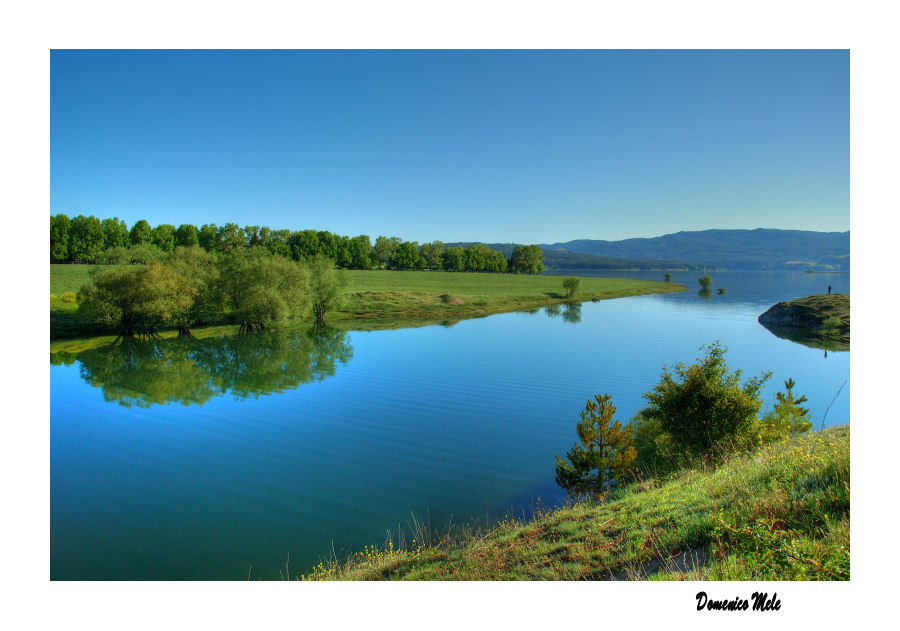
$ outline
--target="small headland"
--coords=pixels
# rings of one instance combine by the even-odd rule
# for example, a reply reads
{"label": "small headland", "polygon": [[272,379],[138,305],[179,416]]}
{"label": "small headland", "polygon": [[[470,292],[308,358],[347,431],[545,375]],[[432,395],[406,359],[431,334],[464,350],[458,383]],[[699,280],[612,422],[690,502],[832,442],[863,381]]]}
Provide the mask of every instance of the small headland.
{"label": "small headland", "polygon": [[759,316],[758,322],[778,336],[790,339],[801,338],[809,345],[820,347],[832,347],[836,344],[841,347],[832,350],[845,350],[849,348],[850,340],[850,294],[816,294],[807,297],[777,303]]}

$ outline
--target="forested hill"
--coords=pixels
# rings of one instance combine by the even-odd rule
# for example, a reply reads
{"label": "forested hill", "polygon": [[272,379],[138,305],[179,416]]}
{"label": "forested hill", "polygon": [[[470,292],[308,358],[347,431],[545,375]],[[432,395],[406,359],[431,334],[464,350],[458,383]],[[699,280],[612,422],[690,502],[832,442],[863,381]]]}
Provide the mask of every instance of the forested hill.
{"label": "forested hill", "polygon": [[[543,261],[546,268],[550,270],[583,269],[618,270],[672,270],[713,271],[716,267],[677,260],[644,259],[600,256],[574,251],[567,251],[550,246],[541,245],[544,255]],[[486,244],[490,249],[502,252],[509,258],[516,244],[510,243],[494,243]],[[473,242],[446,243],[446,247],[469,247]]]}
{"label": "forested hill", "polygon": [[768,229],[740,230],[713,229],[701,231],[680,232],[652,238],[636,238],[617,241],[591,240],[585,239],[553,244],[539,244],[545,253],[545,261],[555,252],[581,253],[602,257],[648,260],[689,261],[693,263],[732,270],[803,270],[807,269],[848,271],[850,266],[850,232],[824,232]]}

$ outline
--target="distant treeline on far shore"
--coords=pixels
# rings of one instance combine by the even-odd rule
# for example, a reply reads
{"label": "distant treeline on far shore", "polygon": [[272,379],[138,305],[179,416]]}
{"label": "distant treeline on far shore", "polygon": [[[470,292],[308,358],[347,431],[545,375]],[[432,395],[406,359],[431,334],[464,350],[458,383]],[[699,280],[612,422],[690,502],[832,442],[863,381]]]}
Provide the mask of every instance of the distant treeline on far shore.
{"label": "distant treeline on far shore", "polygon": [[62,213],[50,216],[50,258],[53,263],[146,264],[158,259],[178,246],[187,247],[198,246],[215,255],[225,254],[239,248],[262,247],[275,254],[297,260],[309,259],[320,255],[329,258],[340,268],[349,269],[445,270],[453,271],[500,272],[539,274],[544,270],[543,251],[536,245],[515,245],[509,256],[480,243],[462,247],[447,247],[440,241],[421,244],[402,240],[398,237],[378,236],[373,244],[368,235],[350,237],[333,234],[329,231],[274,229],[264,226],[240,226],[229,222],[220,227],[215,224],[205,224],[199,228],[191,224],[151,226],[146,220],[139,220],[130,229],[125,222],[116,218],[99,219],[93,215],[70,218]]}

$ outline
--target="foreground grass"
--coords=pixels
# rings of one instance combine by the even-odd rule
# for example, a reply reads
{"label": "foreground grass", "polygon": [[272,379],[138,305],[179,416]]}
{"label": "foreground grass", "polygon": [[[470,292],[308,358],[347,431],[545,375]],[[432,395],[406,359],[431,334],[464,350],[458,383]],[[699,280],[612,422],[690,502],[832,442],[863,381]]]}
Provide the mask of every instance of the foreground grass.
{"label": "foreground grass", "polygon": [[420,534],[417,541],[398,550],[391,541],[379,548],[366,548],[343,562],[317,565],[304,579],[381,580],[570,580],[574,579],[751,580],[848,580],[850,564],[850,527],[849,426],[843,426],[799,436],[751,455],[734,456],[717,468],[701,467],[680,472],[666,479],[637,482],[617,492],[608,502],[585,501],[537,515],[531,522],[521,522],[507,518],[478,534],[468,533],[460,537]]}
{"label": "foreground grass", "polygon": [[[368,271],[349,271],[350,284],[346,293],[346,304],[343,310],[328,315],[329,322],[357,322],[361,328],[378,328],[407,325],[410,319],[418,323],[443,322],[504,312],[531,309],[565,302],[561,277],[478,273]],[[95,265],[51,265],[51,339],[108,332],[87,325],[78,319],[76,290],[90,281],[89,272]],[[684,286],[674,283],[645,281],[623,278],[582,278],[580,286],[573,299],[578,302],[684,290]],[[226,314],[220,321],[205,324],[222,324],[228,322]]]}

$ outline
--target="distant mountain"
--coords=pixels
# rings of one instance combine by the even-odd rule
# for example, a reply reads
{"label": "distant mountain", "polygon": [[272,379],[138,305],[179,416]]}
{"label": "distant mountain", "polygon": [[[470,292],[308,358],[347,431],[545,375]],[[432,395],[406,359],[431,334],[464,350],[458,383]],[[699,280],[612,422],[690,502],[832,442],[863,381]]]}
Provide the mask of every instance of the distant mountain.
{"label": "distant mountain", "polygon": [[617,259],[635,259],[645,261],[689,261],[694,264],[732,270],[803,270],[807,269],[848,271],[850,267],[850,232],[824,232],[768,229],[740,230],[713,229],[701,231],[685,231],[652,238],[636,238],[617,241],[591,240],[584,239],[552,244],[539,244],[545,253],[545,260],[559,252],[578,253]]}
{"label": "distant mountain", "polygon": [[[564,270],[568,269],[579,270],[591,269],[606,270],[666,270],[713,271],[715,267],[682,261],[666,260],[647,260],[634,258],[612,257],[598,256],[581,252],[568,251],[561,249],[555,249],[551,246],[541,246],[544,252],[544,263],[546,268],[552,270]],[[503,252],[506,256],[510,256],[516,244],[508,243],[484,244],[492,249]],[[446,243],[446,247],[454,247],[459,246],[465,248],[473,244],[473,242]]]}

